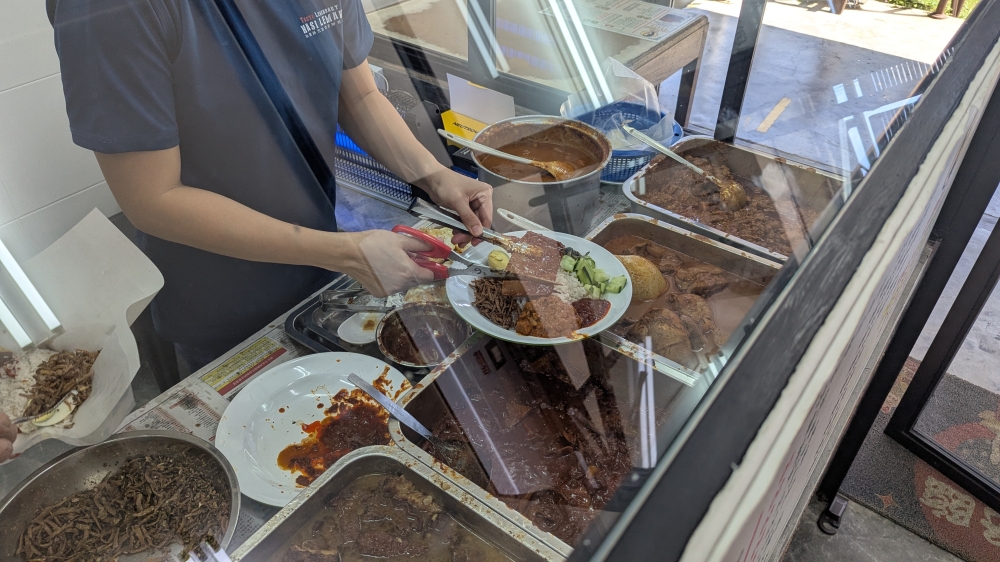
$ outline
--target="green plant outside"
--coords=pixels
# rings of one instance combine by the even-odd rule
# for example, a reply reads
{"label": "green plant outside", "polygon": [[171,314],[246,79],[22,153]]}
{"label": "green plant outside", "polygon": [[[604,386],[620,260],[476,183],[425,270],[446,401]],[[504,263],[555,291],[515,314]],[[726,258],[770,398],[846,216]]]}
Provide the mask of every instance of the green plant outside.
{"label": "green plant outside", "polygon": [[[882,0],[888,3],[909,8],[921,9],[930,12],[936,11],[938,0]],[[965,19],[969,14],[973,8],[977,5],[979,0],[966,0],[959,17]],[[950,3],[946,8],[945,13],[950,14],[951,10]],[[956,0],[950,0],[953,2]]]}

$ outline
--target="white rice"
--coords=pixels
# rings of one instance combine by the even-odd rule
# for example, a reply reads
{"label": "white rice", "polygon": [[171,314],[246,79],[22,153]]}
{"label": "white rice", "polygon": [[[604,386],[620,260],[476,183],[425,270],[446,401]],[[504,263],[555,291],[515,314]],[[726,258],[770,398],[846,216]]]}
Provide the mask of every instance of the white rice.
{"label": "white rice", "polygon": [[565,302],[571,304],[576,301],[589,296],[587,291],[577,277],[573,274],[571,274],[560,268],[557,273],[555,285],[552,292]]}
{"label": "white rice", "polygon": [[[20,417],[28,406],[28,400],[24,395],[29,393],[35,382],[35,372],[41,364],[57,353],[46,349],[35,349],[30,351],[15,354],[13,368],[9,368],[0,372],[0,410],[11,418]],[[18,425],[23,433],[30,433],[39,428],[30,422]],[[12,378],[7,374],[14,374]]]}

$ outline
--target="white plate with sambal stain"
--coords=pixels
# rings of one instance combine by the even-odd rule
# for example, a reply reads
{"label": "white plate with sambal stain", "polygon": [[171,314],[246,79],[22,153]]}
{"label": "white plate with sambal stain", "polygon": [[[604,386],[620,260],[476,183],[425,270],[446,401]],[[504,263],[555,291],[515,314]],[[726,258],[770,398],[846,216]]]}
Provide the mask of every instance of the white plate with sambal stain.
{"label": "white plate with sambal stain", "polygon": [[[282,507],[342,455],[370,443],[363,442],[384,428],[384,445],[390,441],[385,410],[347,380],[349,374],[356,373],[395,400],[411,387],[399,371],[384,362],[365,355],[346,353],[320,353],[299,358],[276,366],[260,375],[239,392],[221,417],[214,444],[231,463],[237,475],[241,492],[262,503]],[[296,469],[282,468],[279,464],[294,467],[308,467]],[[328,437],[320,442],[316,435],[322,434]],[[337,443],[334,451],[325,443]]]}
{"label": "white plate with sambal stain", "polygon": [[[479,312],[474,305],[474,291],[471,283],[477,278],[466,276],[454,276],[447,279],[446,288],[449,301],[457,313],[467,322],[477,329],[502,340],[531,345],[553,345],[571,342],[593,336],[613,326],[627,310],[632,298],[632,283],[624,266],[613,254],[595,243],[573,235],[545,230],[532,231],[543,235],[594,259],[595,265],[610,277],[624,275],[628,280],[621,293],[604,293],[603,298],[609,301],[611,306],[606,315],[594,324],[577,330],[572,337],[562,337],[548,338],[521,335],[512,329],[506,329],[494,323]],[[480,263],[486,263],[488,253],[496,247],[489,243],[483,242],[466,250],[463,256]],[[513,238],[519,238],[529,231],[517,231],[504,234]]]}

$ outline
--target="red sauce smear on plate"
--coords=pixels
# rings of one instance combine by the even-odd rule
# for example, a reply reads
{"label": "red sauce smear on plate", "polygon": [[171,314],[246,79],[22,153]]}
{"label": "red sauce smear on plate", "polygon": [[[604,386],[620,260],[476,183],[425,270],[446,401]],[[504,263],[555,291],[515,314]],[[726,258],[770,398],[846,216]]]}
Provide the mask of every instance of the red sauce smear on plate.
{"label": "red sauce smear on plate", "polygon": [[[391,442],[388,430],[388,413],[360,389],[342,389],[333,397],[331,407],[325,411],[326,417],[308,424],[300,424],[307,437],[300,442],[289,445],[278,454],[277,463],[282,469],[297,473],[296,485],[306,487],[342,457],[358,448],[374,445],[387,445]],[[373,386],[394,399],[410,386],[407,382],[395,393],[391,392],[391,384],[387,377],[388,367],[380,377],[373,382]]]}

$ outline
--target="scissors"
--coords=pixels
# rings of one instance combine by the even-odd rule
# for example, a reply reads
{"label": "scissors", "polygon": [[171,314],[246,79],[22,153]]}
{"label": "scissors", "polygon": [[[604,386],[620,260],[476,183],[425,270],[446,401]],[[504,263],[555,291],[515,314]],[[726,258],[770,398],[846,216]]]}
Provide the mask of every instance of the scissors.
{"label": "scissors", "polygon": [[[408,235],[424,242],[432,246],[431,250],[419,252],[411,258],[420,266],[432,272],[435,280],[440,280],[455,276],[471,276],[483,278],[495,278],[503,280],[517,280],[517,276],[506,272],[494,270],[482,264],[470,260],[455,252],[450,245],[437,238],[416,229],[403,225],[393,227],[392,232]],[[451,267],[433,261],[429,258],[447,259],[452,261]],[[456,262],[466,266],[465,268],[455,267]]]}

